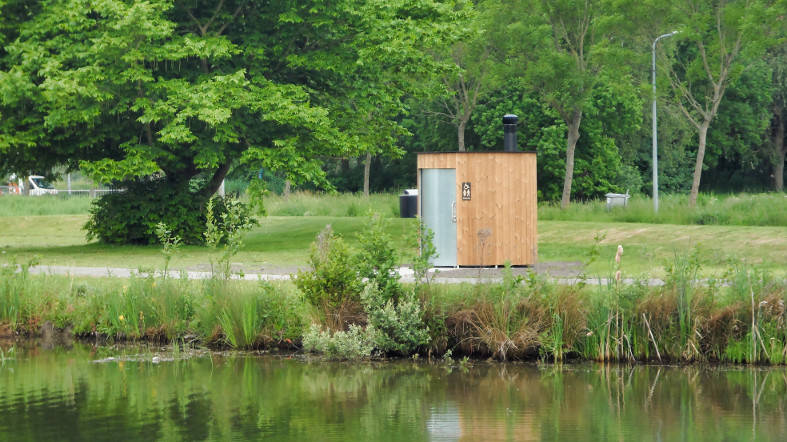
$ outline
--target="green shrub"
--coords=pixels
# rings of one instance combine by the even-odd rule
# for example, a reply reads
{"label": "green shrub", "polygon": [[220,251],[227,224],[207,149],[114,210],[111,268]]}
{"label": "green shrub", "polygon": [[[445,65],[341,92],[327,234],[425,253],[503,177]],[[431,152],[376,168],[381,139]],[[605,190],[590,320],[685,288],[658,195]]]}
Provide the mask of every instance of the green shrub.
{"label": "green shrub", "polygon": [[[180,237],[185,244],[202,244],[206,220],[205,208],[208,198],[200,193],[190,189],[188,183],[173,182],[165,178],[157,179],[146,178],[120,183],[125,191],[110,193],[95,200],[90,209],[90,218],[83,228],[87,231],[88,239],[97,239],[102,242],[114,244],[154,244],[158,242],[156,227],[160,222],[172,228],[171,235]],[[226,213],[231,205],[243,206],[243,221],[253,222],[248,209],[241,203],[228,198],[214,197],[213,214],[220,229],[229,231],[233,226],[224,224],[222,214]]]}
{"label": "green shrub", "polygon": [[374,214],[369,219],[365,227],[358,235],[358,240],[360,244],[360,250],[354,259],[359,278],[365,278],[375,286],[385,300],[397,300],[402,293],[402,289],[399,283],[400,276],[398,272],[398,258],[396,250],[393,246],[390,236],[385,232],[384,219],[378,214]]}
{"label": "green shrub", "polygon": [[362,300],[369,325],[378,331],[375,336],[376,348],[384,352],[394,352],[404,356],[410,354],[420,347],[428,344],[430,340],[429,328],[424,323],[420,303],[413,291],[408,291],[396,300],[386,297],[384,292],[378,289],[374,283],[369,283],[362,294]]}
{"label": "green shrub", "polygon": [[162,246],[162,254],[164,258],[164,266],[162,274],[164,278],[168,277],[168,271],[170,262],[172,258],[178,251],[181,245],[181,238],[176,235],[172,235],[172,230],[168,228],[164,223],[161,222],[156,225],[156,234],[159,241]]}
{"label": "green shrub", "polygon": [[296,287],[301,291],[308,302],[317,308],[322,315],[321,319],[331,330],[344,330],[348,324],[358,319],[360,307],[360,295],[363,285],[354,266],[355,261],[351,257],[348,248],[342,239],[334,234],[330,226],[326,226],[312,246],[310,256],[310,262],[312,269],[308,271],[299,271],[294,280]]}
{"label": "green shrub", "polygon": [[117,244],[153,244],[157,242],[156,225],[160,222],[172,227],[172,235],[181,237],[186,244],[201,244],[205,220],[203,212],[203,205],[206,199],[189,191],[187,184],[176,184],[164,179],[141,179],[122,183],[126,191],[107,194],[95,200],[90,209],[90,219],[84,226],[89,240],[94,238],[106,243]]}
{"label": "green shrub", "polygon": [[354,360],[368,358],[372,355],[375,347],[376,337],[376,330],[372,327],[363,328],[363,327],[355,324],[351,324],[347,331],[336,331],[324,330],[315,324],[304,334],[303,341],[303,346],[304,350],[314,352],[321,353],[331,359],[346,360]]}
{"label": "green shrub", "polygon": [[[361,325],[366,322],[370,328],[376,330],[374,346],[381,351],[408,354],[429,342],[429,331],[423,322],[420,304],[413,291],[406,291],[401,287],[397,270],[397,255],[384,228],[384,220],[378,215],[373,215],[365,228],[359,235],[360,251],[352,257],[343,241],[327,228],[319,235],[311,253],[312,271],[298,273],[295,283],[310,303],[320,309],[323,323],[327,324],[330,330],[339,331],[347,329],[348,325]],[[331,336],[323,334],[323,338],[327,339]]]}
{"label": "green shrub", "polygon": [[[243,232],[250,230],[258,222],[251,217],[248,206],[232,198],[213,197],[207,201],[205,229],[204,235],[206,244],[215,250],[222,244],[222,253],[218,260],[219,271],[218,275],[227,281],[231,276],[231,258],[237,254],[243,243],[241,236]],[[210,260],[212,278],[218,276],[211,256]]]}
{"label": "green shrub", "polygon": [[[414,248],[418,250],[412,261],[412,267],[414,274],[414,278],[416,286],[424,283],[428,285],[430,282],[430,276],[429,271],[432,266],[431,264],[439,255],[434,244],[434,232],[425,225],[420,217],[418,219],[417,230],[413,236]],[[432,277],[437,274],[433,273]]]}

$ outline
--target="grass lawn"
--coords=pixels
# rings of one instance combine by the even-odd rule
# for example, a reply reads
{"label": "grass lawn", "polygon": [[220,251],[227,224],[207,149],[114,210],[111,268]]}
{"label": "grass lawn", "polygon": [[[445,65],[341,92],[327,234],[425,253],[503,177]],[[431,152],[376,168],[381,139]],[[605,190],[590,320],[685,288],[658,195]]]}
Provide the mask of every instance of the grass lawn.
{"label": "grass lawn", "polygon": [[[629,276],[663,276],[665,264],[671,263],[675,255],[696,252],[705,276],[719,275],[734,263],[743,263],[781,275],[787,275],[787,227],[711,226],[633,223],[615,223],[592,221],[539,221],[539,262],[588,261],[597,234],[605,238],[599,242],[599,258],[588,266],[586,273],[591,276],[609,276],[614,272],[612,263],[617,244],[623,244],[625,251],[623,262],[624,273]],[[4,226],[0,231],[0,248],[4,262],[11,259],[24,260],[38,256],[42,264],[105,267],[162,267],[163,260],[157,246],[110,246],[87,242],[81,227],[87,220],[87,215],[3,216]],[[245,246],[232,262],[241,264],[246,271],[303,266],[307,263],[310,245],[319,231],[327,224],[355,245],[355,234],[363,228],[366,219],[361,217],[299,216],[271,216],[261,220],[261,224],[245,236]],[[388,232],[405,260],[415,252],[407,243],[415,228],[415,220],[391,218],[387,220]],[[190,246],[183,248],[171,263],[171,268],[206,268],[215,252],[207,248]]]}

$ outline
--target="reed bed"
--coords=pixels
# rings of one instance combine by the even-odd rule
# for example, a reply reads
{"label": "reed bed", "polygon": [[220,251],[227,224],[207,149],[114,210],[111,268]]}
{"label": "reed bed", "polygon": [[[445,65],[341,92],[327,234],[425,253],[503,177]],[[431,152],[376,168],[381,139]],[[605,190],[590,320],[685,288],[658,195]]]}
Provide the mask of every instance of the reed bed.
{"label": "reed bed", "polygon": [[[677,362],[681,363],[704,362],[774,364],[787,364],[787,282],[757,270],[741,266],[731,268],[723,279],[696,281],[697,264],[688,257],[677,257],[663,287],[650,287],[644,283],[603,285],[584,283],[569,286],[557,285],[535,276],[527,278],[507,276],[502,282],[451,286],[422,283],[417,290],[431,338],[429,346],[418,350],[418,354],[438,356],[449,350],[455,355],[512,360],[564,361],[569,360]],[[119,340],[193,341],[207,346],[246,349],[277,347],[297,348],[315,313],[291,283],[254,283],[216,279],[197,281],[148,275],[131,278],[77,279],[61,276],[28,274],[24,265],[19,271],[7,266],[0,273],[0,332],[35,336],[46,322],[80,337]]]}
{"label": "reed bed", "polygon": [[192,281],[181,278],[164,278],[151,273],[130,278],[77,279],[59,275],[30,275],[25,264],[15,272],[13,266],[0,267],[0,327],[21,335],[37,335],[44,324],[49,323],[78,337],[127,341],[144,340],[159,342],[192,341],[215,347],[251,349],[282,345],[287,346],[301,336],[310,310],[290,284],[273,285],[266,282],[252,283],[219,279]]}
{"label": "reed bed", "polygon": [[441,344],[446,348],[458,349],[462,354],[500,359],[539,359],[557,361],[571,359],[626,362],[642,361],[691,363],[706,362],[787,364],[787,314],[784,306],[787,301],[787,283],[746,267],[732,269],[724,281],[697,281],[691,278],[694,269],[680,265],[669,274],[664,287],[650,287],[644,282],[629,284],[614,282],[607,285],[580,284],[571,286],[558,286],[536,278],[513,285],[482,285],[462,288],[433,286],[425,296],[430,324],[443,323]]}

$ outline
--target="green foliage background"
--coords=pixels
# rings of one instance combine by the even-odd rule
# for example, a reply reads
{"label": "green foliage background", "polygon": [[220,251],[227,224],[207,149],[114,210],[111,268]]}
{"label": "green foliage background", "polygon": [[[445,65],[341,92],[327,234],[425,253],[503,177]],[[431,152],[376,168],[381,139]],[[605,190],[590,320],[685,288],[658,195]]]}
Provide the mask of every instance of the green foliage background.
{"label": "green foliage background", "polygon": [[[227,176],[246,182],[261,178],[273,192],[295,189],[363,190],[365,158],[371,156],[369,183],[373,191],[415,187],[415,153],[457,150],[461,119],[467,150],[502,149],[501,115],[511,112],[519,115],[519,148],[539,151],[539,199],[553,202],[560,198],[566,166],[567,137],[572,115],[582,115],[574,163],[571,199],[595,199],[608,192],[649,193],[651,172],[650,53],[654,37],[674,29],[680,32],[657,46],[660,182],[664,193],[684,193],[690,188],[699,135],[680,106],[679,83],[695,89],[700,98],[713,88],[714,74],[704,72],[734,50],[725,92],[709,128],[701,191],[741,191],[782,190],[784,170],[785,0],[736,0],[728,2],[640,2],[557,0],[482,0],[358,0],[285,2],[182,0],[58,0],[42,1],[2,0],[0,12],[0,173],[57,175],[80,170],[100,183],[129,188],[137,181],[166,179],[170,187],[159,186],[154,217],[171,225],[180,224],[179,208],[204,212],[205,203]],[[129,217],[110,228],[132,242],[151,227],[133,214],[143,209],[107,199],[93,210],[98,214],[112,203]],[[170,198],[172,189],[190,189]]]}

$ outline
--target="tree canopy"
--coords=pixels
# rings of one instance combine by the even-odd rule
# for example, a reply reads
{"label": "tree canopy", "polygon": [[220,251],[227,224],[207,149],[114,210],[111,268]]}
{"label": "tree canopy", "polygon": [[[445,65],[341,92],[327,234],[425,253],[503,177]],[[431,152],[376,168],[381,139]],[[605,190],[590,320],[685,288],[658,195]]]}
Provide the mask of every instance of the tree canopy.
{"label": "tree canopy", "polygon": [[[81,169],[102,182],[125,181],[161,175],[169,185],[187,189],[197,198],[206,198],[214,193],[234,163],[281,171],[292,181],[327,185],[320,158],[371,152],[399,153],[395,140],[405,132],[394,118],[403,112],[403,98],[419,86],[419,76],[428,75],[433,65],[424,62],[424,50],[451,37],[452,5],[425,0],[407,1],[266,2],[237,0],[199,1],[54,0],[37,3],[35,13],[20,12],[14,26],[3,24],[9,42],[2,60],[0,113],[2,117],[0,140],[3,166],[23,174],[50,169],[58,164]],[[3,11],[20,11],[27,2],[20,1],[3,4]]]}

